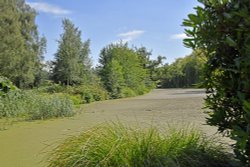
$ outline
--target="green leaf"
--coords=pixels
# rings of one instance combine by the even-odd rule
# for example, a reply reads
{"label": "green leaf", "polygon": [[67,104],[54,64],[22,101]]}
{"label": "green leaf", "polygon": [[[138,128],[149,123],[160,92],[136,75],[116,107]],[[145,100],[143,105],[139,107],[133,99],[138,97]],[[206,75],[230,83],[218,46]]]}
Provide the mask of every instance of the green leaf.
{"label": "green leaf", "polygon": [[246,99],[243,103],[244,107],[244,109],[250,112],[250,101],[246,101]]}
{"label": "green leaf", "polygon": [[195,46],[195,43],[193,38],[187,38],[183,40],[184,45],[189,48],[193,48],[194,50]]}
{"label": "green leaf", "polygon": [[238,46],[237,45],[237,44],[231,37],[227,36],[226,38],[226,42],[229,46],[234,47]]}
{"label": "green leaf", "polygon": [[187,36],[194,36],[195,35],[194,31],[187,29],[185,29],[185,34],[186,32]]}
{"label": "green leaf", "polygon": [[[198,6],[195,8],[197,12],[197,15],[200,17],[203,17],[203,13],[204,9],[202,7]],[[204,18],[202,18],[202,19],[203,19]]]}
{"label": "green leaf", "polygon": [[194,25],[190,20],[184,19],[183,24],[183,26],[190,27],[194,27]]}
{"label": "green leaf", "polygon": [[189,14],[188,16],[191,21],[196,24],[199,24],[200,22],[200,21],[199,17],[194,14]]}

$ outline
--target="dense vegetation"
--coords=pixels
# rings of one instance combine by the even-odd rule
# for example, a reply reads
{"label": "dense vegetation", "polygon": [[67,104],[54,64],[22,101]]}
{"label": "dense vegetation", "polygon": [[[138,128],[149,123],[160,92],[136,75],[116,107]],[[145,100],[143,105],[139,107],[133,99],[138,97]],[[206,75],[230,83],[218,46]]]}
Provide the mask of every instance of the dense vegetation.
{"label": "dense vegetation", "polygon": [[0,97],[2,97],[6,96],[9,92],[17,90],[17,89],[10,80],[4,77],[1,77],[0,75]]}
{"label": "dense vegetation", "polygon": [[17,91],[15,92],[10,93],[5,97],[0,99],[0,104],[1,108],[0,113],[0,118],[12,118],[17,117],[22,120],[31,120],[44,119],[60,117],[70,116],[74,115],[72,103],[67,96],[51,95],[50,96],[46,95],[38,94],[30,92]]}
{"label": "dense vegetation", "polygon": [[215,141],[204,136],[199,132],[189,128],[183,129],[169,129],[163,134],[159,132],[156,128],[147,129],[147,130],[126,127],[123,125],[115,124],[113,125],[104,125],[93,128],[77,136],[68,138],[65,142],[58,146],[50,155],[49,167],[53,167],[62,166],[60,167],[73,166],[77,167],[84,166],[89,167],[100,166],[104,167],[115,166],[122,166],[133,167],[137,166],[154,167],[160,167],[164,166],[179,167],[229,167],[233,165],[230,161],[231,158],[223,152],[224,149],[221,145],[215,144]]}
{"label": "dense vegetation", "polygon": [[59,41],[58,40],[59,45],[57,53],[55,54],[55,58],[53,70],[52,78],[56,83],[60,83],[66,85],[78,85],[85,82],[86,84],[90,78],[90,76],[91,66],[89,56],[90,50],[89,48],[90,42],[88,39],[86,42],[82,42],[81,39],[81,31],[76,28],[73,23],[69,20],[64,18],[63,23],[63,27],[64,31]]}
{"label": "dense vegetation", "polygon": [[183,58],[180,58],[176,59],[176,61],[169,65],[170,64],[165,64],[164,66],[157,68],[154,75],[154,79],[159,81],[158,82],[159,86],[163,88],[175,88],[196,87],[202,87],[203,77],[203,69],[205,65],[206,60],[203,56],[203,52],[200,50],[196,50],[190,55]]}
{"label": "dense vegetation", "polygon": [[131,96],[139,95],[143,94],[155,86],[149,77],[149,72],[147,68],[143,64],[142,60],[147,61],[143,59],[142,54],[137,53],[137,51],[128,47],[129,45],[121,43],[116,44],[112,44],[104,48],[101,52],[100,59],[99,58],[100,65],[98,68],[98,72],[100,76],[105,88],[110,94],[112,98],[117,98]]}
{"label": "dense vegetation", "polygon": [[232,139],[236,140],[236,144],[234,145],[236,156],[248,167],[250,163],[250,81],[250,33],[249,29],[250,23],[250,0],[212,0],[198,0],[204,5],[196,7],[196,14],[190,14],[183,24],[189,28],[185,31],[190,38],[184,40],[184,42],[189,47],[203,49],[204,53],[208,60],[205,67],[205,86],[207,91],[206,106],[209,110],[208,124],[218,126],[219,131],[228,134]]}
{"label": "dense vegetation", "polygon": [[19,118],[19,120],[30,120],[45,119],[59,117],[71,116],[74,114],[73,109],[73,105],[67,96],[40,94],[30,91],[24,91],[17,89],[7,78],[0,77],[0,118]]}
{"label": "dense vegetation", "polygon": [[0,0],[1,11],[0,12],[0,42],[1,40],[0,49],[0,75],[7,77],[17,86],[21,88],[30,87],[39,84],[41,76],[40,72],[42,67],[43,54],[45,50],[46,43],[46,39],[43,37],[39,37],[38,31],[36,26],[35,21],[36,12],[26,4],[24,0]]}

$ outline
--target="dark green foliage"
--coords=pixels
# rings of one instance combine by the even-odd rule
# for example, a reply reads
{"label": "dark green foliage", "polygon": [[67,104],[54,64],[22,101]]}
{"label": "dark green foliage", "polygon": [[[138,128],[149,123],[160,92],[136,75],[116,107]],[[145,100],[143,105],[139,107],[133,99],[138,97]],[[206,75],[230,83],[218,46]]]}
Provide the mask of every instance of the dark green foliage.
{"label": "dark green foliage", "polygon": [[55,149],[54,149],[49,158],[49,167],[67,167],[71,166],[78,167],[82,166],[89,167],[94,167],[98,166],[103,167],[114,167],[118,166],[129,167],[208,167],[230,167],[231,159],[224,151],[222,146],[215,144],[215,141],[204,136],[200,133],[194,130],[186,128],[187,129],[171,129],[162,134],[155,128],[145,129],[139,129],[126,127],[124,125],[116,124],[112,125],[95,127],[77,136],[71,137],[64,142]]}
{"label": "dark green foliage", "polygon": [[39,91],[37,92],[44,93],[51,93],[49,94],[56,93],[61,93],[65,91],[66,87],[59,84],[56,84],[52,82],[48,82],[46,85],[40,86],[37,90]]}
{"label": "dark green foliage", "polygon": [[59,41],[58,40],[59,46],[58,50],[55,56],[56,59],[54,63],[53,75],[53,79],[56,83],[60,83],[66,85],[78,85],[84,82],[89,79],[90,72],[91,68],[91,63],[89,57],[88,57],[90,52],[89,48],[90,42],[89,40],[83,43],[81,40],[81,31],[77,28],[75,28],[75,26],[70,20],[66,19],[63,20],[63,25],[64,31]]}
{"label": "dark green foliage", "polygon": [[37,90],[37,92],[42,93],[48,93],[52,94],[57,93],[65,95],[63,96],[68,96],[74,103],[76,105],[88,103],[96,101],[99,101],[108,99],[108,94],[106,90],[101,86],[101,84],[96,81],[91,84],[87,85],[69,86],[65,86],[58,84],[51,83],[46,86],[39,87]]}
{"label": "dark green foliage", "polygon": [[80,104],[89,103],[95,101],[99,101],[108,99],[108,95],[105,89],[100,86],[101,85],[95,84],[91,84],[93,85],[84,85],[72,87],[67,87],[64,92],[68,94],[73,96],[77,96],[80,97],[81,101]]}
{"label": "dark green foliage", "polygon": [[150,88],[154,88],[159,79],[159,74],[158,72],[159,66],[163,64],[163,60],[167,58],[159,55],[156,60],[151,60],[150,57],[152,54],[152,52],[147,50],[147,48],[143,47],[137,48],[136,46],[135,50],[139,57],[140,62],[143,67],[146,71],[145,86]]}
{"label": "dark green foliage", "polygon": [[0,98],[4,96],[10,92],[11,91],[17,90],[17,89],[12,83],[10,80],[4,77],[1,77],[0,75]]}
{"label": "dark green foliage", "polygon": [[[153,84],[149,82],[149,74],[145,66],[145,63],[142,62],[142,56],[138,54],[135,50],[128,47],[129,45],[121,43],[116,44],[112,44],[104,48],[101,52],[99,61],[100,65],[98,68],[99,75],[101,78],[102,83],[103,81],[104,86],[109,93],[112,98],[120,98],[130,94],[132,95],[137,94],[144,94],[147,90],[151,89]],[[129,90],[131,92],[127,93],[123,89]]]}
{"label": "dark green foliage", "polygon": [[30,87],[34,85],[35,79],[38,75],[41,68],[42,55],[45,50],[46,42],[45,38],[39,39],[37,28],[35,22],[36,12],[27,5],[24,0],[0,0],[0,8],[1,6],[0,15],[0,75],[7,77],[18,87]]}
{"label": "dark green foliage", "polygon": [[45,37],[43,36],[38,43],[39,47],[37,51],[38,52],[37,55],[38,53],[38,58],[36,62],[35,77],[34,82],[34,86],[37,87],[44,83],[45,81],[45,80],[49,79],[48,73],[45,69],[46,65],[43,63],[42,63],[44,59],[43,55],[46,51],[46,49],[47,41]]}
{"label": "dark green foliage", "polygon": [[204,5],[201,7],[196,7],[196,14],[190,14],[188,19],[182,23],[189,28],[185,31],[190,38],[184,40],[186,46],[194,48],[201,48],[205,51],[205,55],[208,60],[205,69],[205,86],[207,90],[206,106],[209,110],[208,124],[218,126],[219,132],[228,132],[228,133],[232,139],[236,140],[236,144],[234,146],[236,155],[249,167],[250,161],[250,33],[249,29],[250,25],[250,0],[198,0]]}
{"label": "dark green foliage", "polygon": [[61,117],[65,117],[74,115],[72,102],[71,102],[67,96],[52,95],[44,94],[37,94],[30,91],[12,91],[2,98],[0,98],[0,118],[18,118],[26,120],[33,120],[44,119]]}
{"label": "dark green foliage", "polygon": [[203,71],[202,73],[205,64],[205,60],[203,59],[202,58],[202,52],[197,50],[198,51],[195,51],[190,55],[183,58],[179,58],[173,63],[169,65],[167,64],[162,67],[157,68],[157,69],[155,73],[156,77],[159,81],[158,80],[159,84],[162,88],[179,88],[190,87],[194,86],[198,84],[202,81],[203,77]]}

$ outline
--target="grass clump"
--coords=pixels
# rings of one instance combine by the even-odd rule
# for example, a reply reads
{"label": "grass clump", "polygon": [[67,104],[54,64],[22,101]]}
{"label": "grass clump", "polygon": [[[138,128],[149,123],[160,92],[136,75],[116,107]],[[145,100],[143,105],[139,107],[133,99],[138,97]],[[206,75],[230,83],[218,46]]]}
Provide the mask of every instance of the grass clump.
{"label": "grass clump", "polygon": [[220,145],[216,144],[214,140],[208,139],[199,132],[192,129],[171,129],[167,132],[161,133],[155,128],[145,129],[147,130],[131,128],[121,125],[113,124],[115,125],[101,126],[93,128],[77,136],[71,137],[60,145],[50,154],[49,167],[78,167],[82,166],[87,167],[115,167],[119,166],[126,167],[201,167],[230,167],[230,157],[224,152],[224,148]]}
{"label": "grass clump", "polygon": [[15,91],[7,94],[4,97],[0,98],[0,118],[18,118],[26,120],[36,120],[53,118],[60,117],[72,116],[74,114],[73,109],[73,104],[71,100],[69,100],[69,98],[65,96],[52,95],[44,94],[38,94],[31,91]]}

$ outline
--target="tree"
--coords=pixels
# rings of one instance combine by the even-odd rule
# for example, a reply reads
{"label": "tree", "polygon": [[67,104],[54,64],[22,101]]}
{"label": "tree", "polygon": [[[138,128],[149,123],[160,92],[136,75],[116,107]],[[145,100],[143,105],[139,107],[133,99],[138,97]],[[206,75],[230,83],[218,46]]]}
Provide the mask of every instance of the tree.
{"label": "tree", "polygon": [[111,44],[106,47],[102,49],[99,61],[100,65],[98,68],[98,72],[105,87],[110,93],[113,98],[118,98],[123,96],[124,91],[134,92],[134,94],[143,94],[147,86],[146,83],[147,79],[149,76],[140,56],[134,49],[129,48],[127,43],[121,43],[116,44]]}
{"label": "tree", "polygon": [[205,62],[206,61],[202,59],[201,60],[200,55],[202,55],[202,51],[198,50],[197,50],[192,53],[192,54],[185,57],[176,59],[171,65],[167,64],[162,67],[157,68],[156,71],[156,79],[160,80],[160,85],[164,88],[176,88],[191,87],[201,82],[203,78],[203,73],[202,73],[204,66]]}
{"label": "tree", "polygon": [[105,69],[107,74],[107,82],[105,83],[106,89],[107,87],[108,92],[111,92],[111,97],[114,98],[121,98],[122,90],[125,86],[125,83],[123,75],[123,71],[122,67],[117,60],[112,60],[111,62],[107,64],[107,68]]}
{"label": "tree", "polygon": [[89,40],[83,43],[82,44],[81,37],[81,31],[77,28],[75,26],[69,19],[64,19],[63,22],[64,33],[61,35],[61,39],[58,41],[59,45],[58,51],[55,55],[56,61],[55,59],[54,65],[53,76],[53,80],[58,83],[61,83],[67,85],[71,85],[83,83],[86,78],[83,77],[86,76],[87,71],[90,71],[91,66],[90,61],[88,55],[90,53],[89,46],[90,41]]}
{"label": "tree", "polygon": [[139,56],[139,58],[143,67],[144,68],[148,68],[150,65],[150,61],[151,63],[150,58],[151,54],[152,56],[152,51],[148,51],[146,47],[142,47],[138,48],[135,47],[136,52]]}
{"label": "tree", "polygon": [[187,26],[186,33],[190,38],[184,40],[184,43],[187,47],[203,49],[208,60],[205,67],[205,86],[207,91],[206,106],[209,110],[208,124],[218,126],[219,132],[226,132],[232,139],[236,140],[236,144],[234,145],[236,156],[244,162],[247,167],[250,163],[250,55],[250,33],[249,29],[250,23],[250,4],[249,0],[212,0],[198,0],[204,5],[196,7],[196,14],[192,14],[188,15],[188,19],[184,20],[183,25]]}
{"label": "tree", "polygon": [[83,68],[81,69],[81,73],[80,75],[82,79],[82,81],[86,84],[90,84],[92,82],[93,78],[92,62],[89,56],[91,52],[90,49],[90,40],[88,39],[87,41],[83,42],[80,56],[80,62],[78,62],[82,65],[79,67]]}
{"label": "tree", "polygon": [[147,78],[145,80],[146,86],[149,87],[154,87],[154,86],[158,79],[158,73],[157,68],[161,65],[163,64],[163,60],[167,58],[163,56],[158,56],[156,60],[151,60],[150,57],[152,55],[152,51],[148,51],[146,47],[143,46],[139,48],[135,47],[135,50],[138,55],[139,55],[139,59],[143,68],[145,69],[147,74]]}
{"label": "tree", "polygon": [[18,22],[19,14],[16,7],[16,2],[14,1],[8,1],[0,0],[1,12],[0,17],[1,23],[0,21],[1,26],[0,31],[0,72],[1,75],[7,77],[13,81],[17,81],[16,80],[18,76],[18,72],[17,70],[19,66],[19,60],[24,53],[24,48],[25,42],[21,35],[20,28],[21,26],[19,20]]}
{"label": "tree", "polygon": [[35,22],[36,12],[26,4],[24,0],[0,0],[1,11],[0,12],[0,61],[0,74],[11,79],[18,87],[26,87],[34,85],[35,76],[40,68],[42,57],[42,52],[40,40]]}
{"label": "tree", "polygon": [[35,75],[34,86],[39,86],[46,78],[44,73],[44,69],[45,65],[44,62],[44,58],[43,56],[46,51],[46,49],[47,41],[45,37],[43,36],[40,40],[38,44],[39,47],[37,51],[37,55],[38,57],[36,62],[35,63]]}

